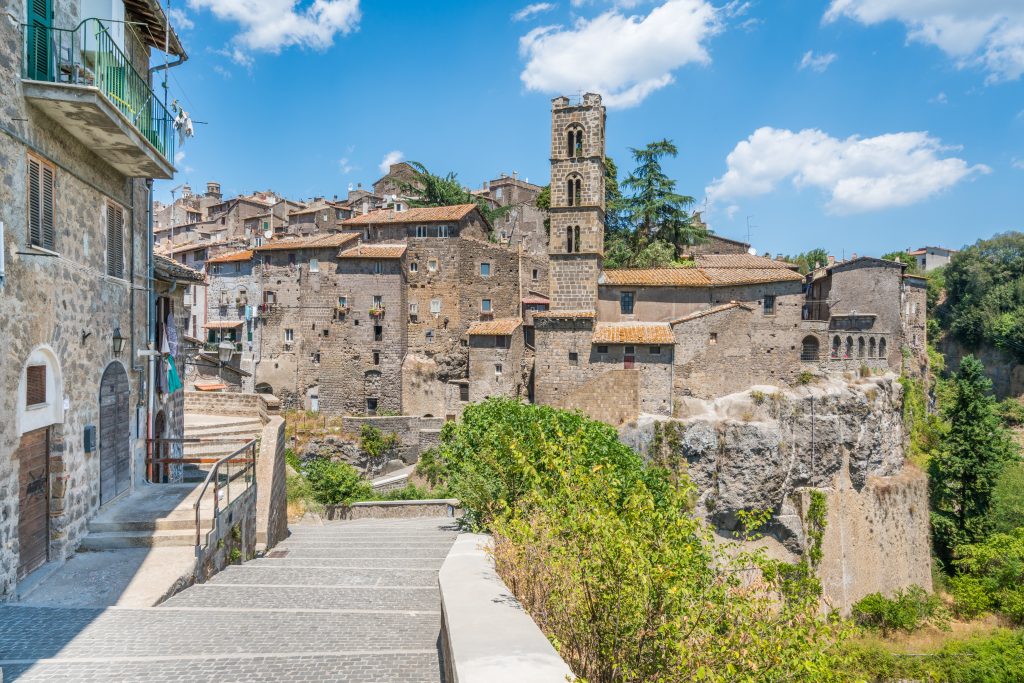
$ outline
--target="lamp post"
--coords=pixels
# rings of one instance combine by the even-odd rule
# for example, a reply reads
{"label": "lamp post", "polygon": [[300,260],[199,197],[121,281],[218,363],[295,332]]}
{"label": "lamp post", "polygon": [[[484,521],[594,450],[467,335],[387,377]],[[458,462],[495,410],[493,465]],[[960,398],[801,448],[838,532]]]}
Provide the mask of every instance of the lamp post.
{"label": "lamp post", "polygon": [[230,362],[235,349],[233,344],[227,341],[221,341],[217,348],[218,348],[218,356],[220,361],[225,364]]}
{"label": "lamp post", "polygon": [[126,339],[121,333],[119,327],[116,327],[113,333],[112,339],[113,351],[114,355],[119,356],[123,349]]}

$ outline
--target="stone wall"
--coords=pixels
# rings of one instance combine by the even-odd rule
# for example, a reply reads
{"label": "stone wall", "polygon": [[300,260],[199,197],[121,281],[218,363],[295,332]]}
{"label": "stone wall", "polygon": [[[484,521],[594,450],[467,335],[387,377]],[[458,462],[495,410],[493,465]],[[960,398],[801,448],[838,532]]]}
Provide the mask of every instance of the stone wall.
{"label": "stone wall", "polygon": [[552,310],[596,310],[598,299],[598,288],[597,283],[600,272],[600,257],[593,255],[563,255],[551,254],[549,267]]}
{"label": "stone wall", "polygon": [[280,403],[274,395],[230,392],[214,392],[184,391],[184,407],[186,412],[202,414],[236,416],[259,417],[266,422],[269,416],[277,413],[280,409]]}
{"label": "stone wall", "polygon": [[806,549],[803,491],[811,487],[827,493],[829,510],[820,571],[830,603],[845,610],[863,595],[876,591],[888,593],[911,584],[931,588],[927,493],[924,477],[904,462],[905,437],[902,419],[902,388],[894,375],[845,382],[833,379],[788,392],[766,386],[708,401],[683,398],[678,420],[645,416],[621,430],[623,440],[643,454],[686,471],[699,489],[695,510],[726,537],[738,528],[738,511],[760,508],[774,513],[767,530],[770,551],[791,560]]}
{"label": "stone wall", "polygon": [[[560,405],[563,396],[569,395],[579,386],[590,379],[588,359],[590,355],[594,322],[593,318],[558,318],[535,316],[536,337],[535,372],[535,402],[551,405]],[[576,362],[572,361],[570,354],[575,354]]]}
{"label": "stone wall", "polygon": [[250,486],[242,494],[220,509],[216,524],[202,539],[202,543],[198,551],[195,575],[197,582],[204,582],[233,562],[233,553],[237,559],[233,563],[241,563],[253,558],[255,554],[257,539],[257,486]]}
{"label": "stone wall", "polygon": [[612,425],[620,425],[635,419],[640,413],[640,404],[642,376],[639,370],[616,369],[606,371],[563,395],[553,406],[569,410],[579,410],[593,419]]}
{"label": "stone wall", "polygon": [[256,542],[263,548],[270,548],[288,536],[286,471],[285,448],[285,422],[279,415],[270,417],[260,436],[260,448],[256,465],[257,504],[256,517]]}
{"label": "stone wall", "polygon": [[[482,401],[490,397],[507,397],[518,398],[526,396],[529,371],[525,364],[525,351],[522,325],[511,335],[504,335],[505,346],[499,347],[496,342],[497,337],[492,335],[474,335],[469,338],[469,374],[470,400],[474,402]],[[500,365],[501,371],[496,370]]]}
{"label": "stone wall", "polygon": [[[378,429],[384,434],[394,434],[398,436],[399,442],[396,455],[402,459],[406,464],[413,464],[417,462],[421,453],[426,449],[421,442],[421,436],[424,430],[436,430],[441,420],[423,419],[417,416],[378,416],[354,417],[350,416],[342,418],[342,431],[349,434],[358,435],[363,425],[368,424]],[[428,448],[434,445],[428,436]]]}

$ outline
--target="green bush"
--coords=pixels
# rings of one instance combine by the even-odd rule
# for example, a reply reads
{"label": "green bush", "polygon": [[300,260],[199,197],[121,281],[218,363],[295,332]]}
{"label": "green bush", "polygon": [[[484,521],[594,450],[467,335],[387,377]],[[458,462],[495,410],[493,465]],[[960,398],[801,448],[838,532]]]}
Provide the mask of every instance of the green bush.
{"label": "green bush", "polygon": [[981,579],[971,576],[955,576],[948,579],[948,585],[949,591],[954,600],[953,612],[962,619],[973,619],[991,610],[993,606],[992,596],[987,586]]}
{"label": "green bush", "polygon": [[964,683],[1004,683],[1024,680],[1024,631],[999,630],[992,634],[946,644],[937,650],[909,655],[891,652],[877,645],[850,645],[846,649],[848,668],[841,674],[844,680],[864,681],[883,683],[900,680]]}
{"label": "green bush", "polygon": [[1024,463],[1018,462],[1013,462],[1006,467],[1000,475],[992,492],[992,499],[989,514],[990,525],[994,532],[1003,533],[1008,533],[1020,527],[1024,527]]}
{"label": "green bush", "polygon": [[1006,398],[999,402],[998,406],[998,410],[1006,426],[1013,427],[1024,425],[1024,403],[1017,399],[1013,398]]}
{"label": "green bush", "polygon": [[423,500],[448,497],[442,491],[434,490],[418,486],[411,483],[402,488],[389,491],[375,495],[374,500],[396,501],[405,500]]}
{"label": "green bush", "polygon": [[928,593],[919,586],[913,585],[906,589],[897,591],[893,598],[887,598],[880,593],[874,593],[866,596],[852,606],[852,616],[858,624],[869,629],[878,630],[885,636],[895,631],[913,632],[929,621],[944,621],[941,602],[937,596]]}
{"label": "green bush", "polygon": [[1024,597],[1021,593],[1021,588],[1024,584],[1024,528],[1019,528],[1010,533],[996,533],[981,543],[961,546],[956,549],[957,558],[953,563],[959,575],[950,580],[951,590],[955,598],[957,612],[966,616],[973,616],[989,609],[997,610],[1016,623],[1024,625]]}
{"label": "green bush", "polygon": [[356,469],[347,463],[323,458],[312,458],[303,461],[301,473],[305,478],[312,498],[321,504],[330,505],[349,504],[356,500],[365,500],[374,495],[371,484],[362,478]]}

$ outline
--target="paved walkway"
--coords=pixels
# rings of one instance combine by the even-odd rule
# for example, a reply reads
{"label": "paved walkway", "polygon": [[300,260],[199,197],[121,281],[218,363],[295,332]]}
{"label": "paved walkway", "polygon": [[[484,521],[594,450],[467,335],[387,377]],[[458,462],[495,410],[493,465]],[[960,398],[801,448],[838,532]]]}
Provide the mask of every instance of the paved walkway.
{"label": "paved walkway", "polygon": [[137,609],[114,607],[103,609],[0,605],[0,667],[3,681],[164,682],[334,681],[341,683],[438,683],[442,678],[438,654],[440,615],[437,572],[457,533],[449,520],[420,519],[416,520],[364,520],[292,526],[292,535],[267,557],[229,568],[207,583],[191,587],[155,608]]}

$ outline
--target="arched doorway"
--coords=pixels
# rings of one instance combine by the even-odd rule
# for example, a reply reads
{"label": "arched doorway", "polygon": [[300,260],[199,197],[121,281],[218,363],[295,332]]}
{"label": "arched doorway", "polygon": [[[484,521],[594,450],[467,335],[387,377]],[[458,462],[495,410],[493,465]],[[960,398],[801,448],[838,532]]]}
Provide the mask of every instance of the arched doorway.
{"label": "arched doorway", "polygon": [[100,452],[100,505],[105,504],[128,489],[130,482],[130,388],[127,372],[120,363],[114,362],[107,366],[101,379],[100,392],[99,448]]}
{"label": "arched doorway", "polygon": [[806,337],[802,340],[801,355],[801,360],[807,362],[813,362],[819,360],[819,341],[817,337],[811,335]]}

